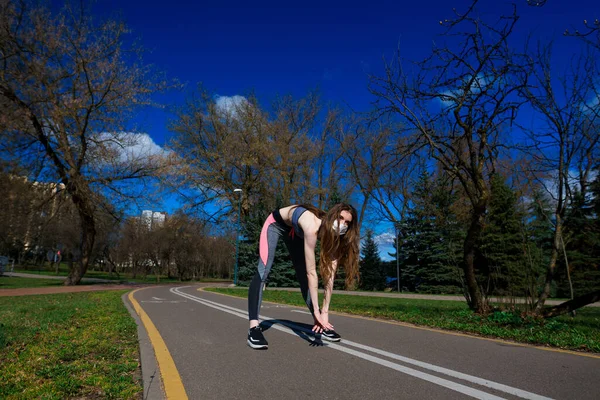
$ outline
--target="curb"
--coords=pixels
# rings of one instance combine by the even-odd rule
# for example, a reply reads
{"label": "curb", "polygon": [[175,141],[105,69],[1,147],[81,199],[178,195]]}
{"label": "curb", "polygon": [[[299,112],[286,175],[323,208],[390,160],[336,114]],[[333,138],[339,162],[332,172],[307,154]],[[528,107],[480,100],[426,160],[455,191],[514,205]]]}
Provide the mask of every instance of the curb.
{"label": "curb", "polygon": [[128,297],[130,292],[126,292],[122,297],[123,302],[131,315],[135,321],[137,325],[140,359],[140,366],[142,374],[143,386],[143,400],[166,400],[160,373],[156,360],[153,347],[151,343],[145,327],[140,318],[129,301]]}

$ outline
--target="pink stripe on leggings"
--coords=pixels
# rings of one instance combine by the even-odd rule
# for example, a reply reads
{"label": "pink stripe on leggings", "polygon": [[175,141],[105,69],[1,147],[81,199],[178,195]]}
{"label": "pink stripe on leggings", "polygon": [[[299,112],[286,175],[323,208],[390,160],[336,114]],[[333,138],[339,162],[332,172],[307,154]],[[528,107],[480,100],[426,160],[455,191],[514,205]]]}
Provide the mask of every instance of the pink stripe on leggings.
{"label": "pink stripe on leggings", "polygon": [[268,258],[269,250],[267,234],[268,228],[271,224],[276,222],[274,218],[273,214],[270,214],[263,226],[260,237],[259,248],[260,256],[262,263],[266,266]]}

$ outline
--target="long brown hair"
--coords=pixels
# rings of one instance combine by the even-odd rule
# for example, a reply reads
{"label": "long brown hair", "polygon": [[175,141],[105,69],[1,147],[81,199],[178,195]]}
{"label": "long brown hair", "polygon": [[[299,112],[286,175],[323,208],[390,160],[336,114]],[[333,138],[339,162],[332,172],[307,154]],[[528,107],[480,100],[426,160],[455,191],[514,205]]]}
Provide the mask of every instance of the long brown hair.
{"label": "long brown hair", "polygon": [[[311,205],[300,205],[322,220],[318,235],[321,243],[319,268],[323,283],[326,284],[331,278],[333,273],[332,266],[332,261],[337,260],[338,269],[343,266],[345,273],[345,283],[346,287],[351,287],[359,278],[359,244],[360,236],[357,212],[353,206],[344,203],[340,203],[333,206],[327,213]],[[343,235],[336,234],[333,228],[333,222],[338,219],[342,211],[348,211],[352,216],[352,220],[348,225],[348,231]]]}

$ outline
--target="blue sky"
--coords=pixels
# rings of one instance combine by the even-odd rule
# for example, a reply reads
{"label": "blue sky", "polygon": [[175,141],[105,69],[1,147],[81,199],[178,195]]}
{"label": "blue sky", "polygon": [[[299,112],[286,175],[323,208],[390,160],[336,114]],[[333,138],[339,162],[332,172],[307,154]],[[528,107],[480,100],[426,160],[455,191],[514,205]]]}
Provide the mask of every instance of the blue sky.
{"label": "blue sky", "polygon": [[[407,59],[418,60],[429,54],[434,39],[440,45],[439,35],[444,31],[438,21],[453,17],[452,7],[462,11],[472,2],[465,0],[446,1],[432,0],[427,1],[297,2],[293,3],[256,1],[200,2],[140,0],[98,0],[93,9],[97,14],[120,15],[132,30],[132,36],[140,39],[142,45],[149,51],[144,58],[169,76],[187,84],[186,89],[161,95],[158,100],[166,104],[181,104],[188,93],[194,90],[197,83],[202,82],[206,88],[222,96],[242,95],[253,90],[264,105],[278,94],[291,94],[297,97],[304,96],[309,89],[319,88],[323,101],[349,106],[359,111],[368,110],[371,100],[367,87],[367,74],[382,72],[382,57],[391,58],[398,45]],[[521,19],[514,36],[515,43],[523,42],[527,34],[532,33],[539,38],[556,40],[556,53],[567,58],[576,39],[563,37],[563,30],[581,28],[584,19],[592,21],[600,16],[600,7],[597,0],[564,1],[551,0],[542,8],[527,7],[526,0],[515,0]],[[166,125],[169,115],[167,111],[151,110],[142,113],[137,121],[157,145],[163,146],[169,135]],[[510,2],[482,0],[478,8],[483,15],[496,15],[510,11]]]}
{"label": "blue sky", "polygon": [[[210,90],[224,96],[243,94],[253,90],[265,104],[277,94],[305,95],[309,89],[319,88],[324,101],[347,105],[362,111],[367,109],[371,100],[367,90],[367,74],[381,72],[383,56],[390,58],[399,44],[408,59],[420,59],[429,53],[433,42],[443,30],[438,21],[452,16],[452,8],[465,9],[471,2],[463,0],[449,1],[430,0],[426,1],[396,2],[369,1],[365,2],[305,2],[288,5],[283,2],[213,2],[200,2],[140,0],[119,1],[113,0],[98,0],[94,8],[97,13],[113,15],[119,13],[145,48],[149,50],[146,59],[168,75],[188,84],[186,90],[161,96],[160,100],[168,104],[180,104],[199,81]],[[521,38],[529,32],[536,32],[536,36],[555,37],[560,51],[567,49],[574,39],[561,37],[565,28],[581,27],[583,19],[592,20],[600,16],[600,8],[596,0],[568,1],[551,0],[542,8],[526,7],[526,0],[516,0],[522,17],[516,37]],[[156,144],[163,145],[169,134],[165,126],[167,113],[152,110],[143,115],[141,120]],[[481,0],[481,14],[495,15],[501,10],[508,11],[510,2]]]}

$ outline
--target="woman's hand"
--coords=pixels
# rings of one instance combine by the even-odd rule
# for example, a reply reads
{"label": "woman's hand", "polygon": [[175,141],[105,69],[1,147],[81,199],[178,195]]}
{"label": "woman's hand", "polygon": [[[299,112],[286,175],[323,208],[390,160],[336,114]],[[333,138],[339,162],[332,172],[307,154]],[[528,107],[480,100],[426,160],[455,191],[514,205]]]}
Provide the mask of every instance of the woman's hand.
{"label": "woman's hand", "polygon": [[315,323],[312,329],[315,333],[322,333],[324,329],[325,330],[332,330],[334,329],[333,325],[330,324],[328,320],[328,313],[326,312],[315,312],[314,315],[314,323]]}

